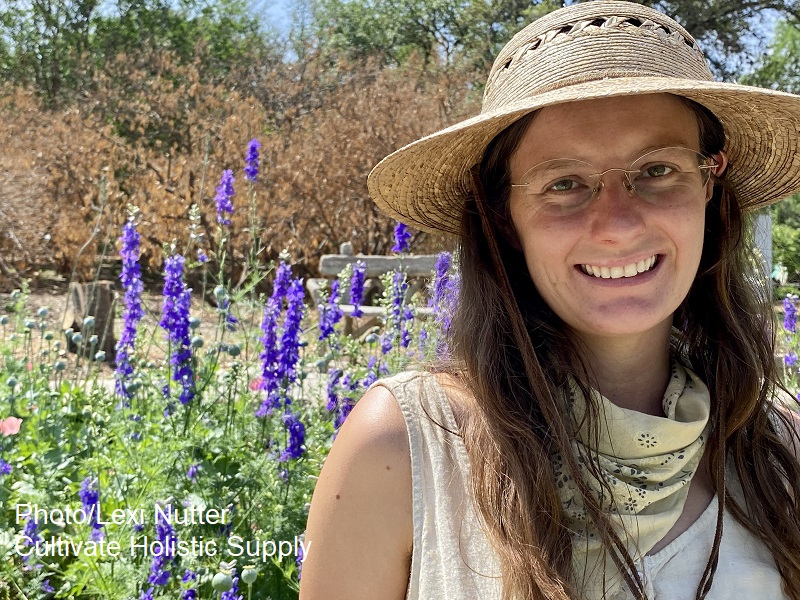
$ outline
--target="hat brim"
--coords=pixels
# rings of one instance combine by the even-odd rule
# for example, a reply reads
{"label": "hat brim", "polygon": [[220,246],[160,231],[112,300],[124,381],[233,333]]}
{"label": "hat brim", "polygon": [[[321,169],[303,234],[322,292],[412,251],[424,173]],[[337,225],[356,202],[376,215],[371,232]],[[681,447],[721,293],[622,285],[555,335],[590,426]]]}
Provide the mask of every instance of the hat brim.
{"label": "hat brim", "polygon": [[714,113],[724,126],[726,134],[725,150],[729,160],[727,179],[733,186],[743,207],[750,210],[765,206],[800,191],[800,96],[774,90],[728,83],[655,77],[630,77],[590,81],[540,93],[495,112],[483,113],[420,139],[392,153],[375,166],[368,177],[368,190],[375,202],[384,212],[406,224],[424,231],[458,234],[464,201],[471,193],[469,170],[482,160],[484,150],[494,137],[515,121],[534,110],[556,104],[617,96],[660,93],[673,93],[698,102]]}

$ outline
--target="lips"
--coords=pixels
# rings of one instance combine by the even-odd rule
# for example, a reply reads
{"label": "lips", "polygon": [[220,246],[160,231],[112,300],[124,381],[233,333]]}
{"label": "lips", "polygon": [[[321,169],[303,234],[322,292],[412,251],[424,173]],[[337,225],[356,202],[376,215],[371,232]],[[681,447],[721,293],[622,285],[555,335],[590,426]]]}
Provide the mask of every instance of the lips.
{"label": "lips", "polygon": [[614,279],[631,278],[651,270],[658,264],[658,255],[654,255],[648,258],[625,265],[612,267],[587,264],[578,265],[585,274],[598,278],[607,279]]}

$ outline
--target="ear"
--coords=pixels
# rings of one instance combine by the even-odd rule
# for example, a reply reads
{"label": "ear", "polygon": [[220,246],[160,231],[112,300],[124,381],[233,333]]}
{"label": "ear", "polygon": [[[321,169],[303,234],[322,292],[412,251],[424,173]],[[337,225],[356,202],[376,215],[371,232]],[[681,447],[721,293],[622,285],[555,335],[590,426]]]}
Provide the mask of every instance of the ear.
{"label": "ear", "polygon": [[[719,178],[723,175],[728,165],[728,160],[727,153],[722,150],[710,157],[718,164],[711,171],[713,176]],[[712,176],[707,185],[706,198],[706,202],[710,201],[713,194],[714,184],[714,180]]]}

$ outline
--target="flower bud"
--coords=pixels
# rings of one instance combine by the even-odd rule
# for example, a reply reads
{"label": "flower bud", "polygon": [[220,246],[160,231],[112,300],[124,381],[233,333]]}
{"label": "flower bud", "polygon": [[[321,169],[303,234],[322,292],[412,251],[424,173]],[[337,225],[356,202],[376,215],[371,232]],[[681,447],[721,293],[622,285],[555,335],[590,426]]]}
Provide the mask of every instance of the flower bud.
{"label": "flower bud", "polygon": [[200,325],[201,322],[199,318],[195,317],[190,317],[189,320],[189,325],[192,330],[196,330]]}
{"label": "flower bud", "polygon": [[48,309],[45,307],[40,307],[37,312],[37,316],[40,318],[45,318],[48,314]]}
{"label": "flower bud", "polygon": [[8,316],[4,315],[2,316],[0,316],[0,325],[6,326],[9,322],[9,320]]}
{"label": "flower bud", "polygon": [[98,336],[93,334],[93,335],[90,336],[89,341],[90,345],[95,346],[98,342]]}
{"label": "flower bud", "polygon": [[257,577],[257,572],[255,568],[250,567],[246,567],[242,570],[241,577],[242,581],[249,586],[253,584]]}
{"label": "flower bud", "polygon": [[220,572],[215,575],[212,580],[212,587],[215,591],[220,592],[227,592],[233,587],[233,583],[231,575],[227,573],[222,573]]}
{"label": "flower bud", "polygon": [[214,288],[214,294],[218,299],[222,299],[225,295],[226,294],[225,289],[223,286],[219,285]]}
{"label": "flower bud", "polygon": [[74,333],[72,336],[72,340],[75,344],[79,344],[83,341],[83,337],[81,333],[79,331],[78,333]]}
{"label": "flower bud", "polygon": [[106,361],[106,353],[103,351],[98,351],[95,355],[95,361],[102,362]]}
{"label": "flower bud", "polygon": [[228,346],[227,351],[230,356],[234,357],[239,356],[241,352],[241,348],[237,345],[236,344],[232,344]]}
{"label": "flower bud", "polygon": [[84,318],[83,323],[83,327],[89,329],[89,328],[93,328],[95,324],[95,318],[92,316],[88,316]]}
{"label": "flower bud", "polygon": [[18,382],[16,378],[12,377],[9,377],[6,382],[9,388],[14,389]]}
{"label": "flower bud", "polygon": [[24,325],[26,329],[32,329],[36,326],[36,322],[31,319],[25,319],[24,321]]}
{"label": "flower bud", "polygon": [[191,347],[196,349],[199,348],[203,347],[204,343],[204,341],[202,337],[198,336],[194,336],[191,340]]}
{"label": "flower bud", "polygon": [[54,367],[57,372],[59,372],[64,371],[66,367],[66,363],[63,361],[59,360],[54,363]]}
{"label": "flower bud", "polygon": [[44,339],[47,341],[52,341],[54,337],[54,335],[52,331],[46,331],[44,335]]}

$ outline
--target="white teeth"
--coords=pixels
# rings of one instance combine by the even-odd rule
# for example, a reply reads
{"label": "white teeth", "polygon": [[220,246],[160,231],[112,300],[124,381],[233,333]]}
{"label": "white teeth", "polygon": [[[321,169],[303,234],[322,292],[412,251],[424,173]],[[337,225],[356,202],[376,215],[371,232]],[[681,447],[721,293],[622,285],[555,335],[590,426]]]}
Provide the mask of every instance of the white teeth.
{"label": "white teeth", "polygon": [[585,264],[581,265],[581,269],[588,275],[610,279],[615,279],[625,277],[633,277],[640,273],[650,270],[654,265],[657,259],[657,254],[648,259],[642,260],[625,266],[605,267],[601,267]]}

